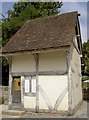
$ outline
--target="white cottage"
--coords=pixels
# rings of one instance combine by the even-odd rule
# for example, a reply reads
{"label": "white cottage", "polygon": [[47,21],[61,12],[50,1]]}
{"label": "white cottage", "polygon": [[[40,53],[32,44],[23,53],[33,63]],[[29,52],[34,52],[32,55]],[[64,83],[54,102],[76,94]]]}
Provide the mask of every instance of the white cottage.
{"label": "white cottage", "polygon": [[81,64],[82,46],[80,30],[79,22],[78,18],[79,14],[75,11],[75,12],[66,13],[54,16],[38,19],[30,20],[25,23],[16,33],[3,48],[2,51],[3,55],[7,57],[9,64],[9,101],[8,106],[9,104],[9,109],[19,109],[28,111],[43,112],[60,113],[64,114],[68,114],[70,115],[76,111],[76,110],[80,105],[82,101],[82,96],[81,75]]}

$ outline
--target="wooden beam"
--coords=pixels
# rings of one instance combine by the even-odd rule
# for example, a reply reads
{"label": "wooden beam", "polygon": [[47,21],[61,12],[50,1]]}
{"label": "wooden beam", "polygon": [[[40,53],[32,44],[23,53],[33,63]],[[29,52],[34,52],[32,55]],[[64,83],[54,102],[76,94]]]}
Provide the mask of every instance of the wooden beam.
{"label": "wooden beam", "polygon": [[16,55],[27,54],[31,54],[44,53],[48,52],[59,51],[59,50],[64,51],[62,50],[68,51],[69,47],[69,46],[65,47],[59,47],[55,48],[43,49],[39,49],[31,51],[23,51],[10,53],[3,53],[2,56],[9,56]]}
{"label": "wooden beam", "polygon": [[73,44],[75,48],[79,54],[80,56],[80,52],[77,46],[76,45],[75,41],[73,39]]}
{"label": "wooden beam", "polygon": [[18,73],[20,72],[15,73],[17,72],[12,72],[11,75],[14,76],[32,76],[36,75],[36,72],[22,72]]}
{"label": "wooden beam", "polygon": [[21,76],[21,104],[23,108],[24,106],[24,97],[23,86],[24,76]]}
{"label": "wooden beam", "polygon": [[52,107],[50,101],[42,88],[39,86],[39,91],[43,97],[44,100],[50,111],[51,109],[52,111]]}
{"label": "wooden beam", "polygon": [[71,115],[72,105],[72,95],[71,88],[72,90],[71,85],[72,85],[71,82],[71,46],[69,52],[67,52],[67,57],[68,63],[67,61],[68,74],[68,111],[69,115]]}
{"label": "wooden beam", "polygon": [[39,71],[39,57],[38,53],[36,54],[34,54],[35,61],[36,63],[36,112],[39,112],[39,85],[38,81]]}
{"label": "wooden beam", "polygon": [[54,108],[56,111],[58,107],[65,96],[68,90],[68,87],[66,87],[60,95],[57,100],[54,106]]}
{"label": "wooden beam", "polygon": [[39,75],[62,75],[67,74],[67,70],[63,71],[45,71],[39,72]]}
{"label": "wooden beam", "polygon": [[8,98],[8,109],[11,109],[12,101],[12,81],[13,79],[11,74],[12,68],[12,58],[10,57],[8,57],[9,67],[9,86],[8,95],[9,93]]}
{"label": "wooden beam", "polygon": [[77,26],[78,35],[80,35],[79,28],[78,19],[76,24]]}
{"label": "wooden beam", "polygon": [[79,21],[78,18],[76,23],[78,32],[77,38],[79,42],[80,50],[81,55],[82,53],[82,48],[81,37],[80,28]]}
{"label": "wooden beam", "polygon": [[[67,70],[63,70],[65,71],[39,71],[38,74],[41,75],[63,75],[67,74]],[[36,72],[23,72],[19,73],[11,73],[12,76],[32,76],[36,75]]]}

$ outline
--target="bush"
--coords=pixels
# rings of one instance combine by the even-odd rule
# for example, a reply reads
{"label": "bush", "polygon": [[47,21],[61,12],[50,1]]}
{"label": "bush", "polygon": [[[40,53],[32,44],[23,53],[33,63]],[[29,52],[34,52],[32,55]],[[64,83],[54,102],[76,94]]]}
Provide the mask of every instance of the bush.
{"label": "bush", "polygon": [[82,76],[82,81],[89,80],[89,76]]}

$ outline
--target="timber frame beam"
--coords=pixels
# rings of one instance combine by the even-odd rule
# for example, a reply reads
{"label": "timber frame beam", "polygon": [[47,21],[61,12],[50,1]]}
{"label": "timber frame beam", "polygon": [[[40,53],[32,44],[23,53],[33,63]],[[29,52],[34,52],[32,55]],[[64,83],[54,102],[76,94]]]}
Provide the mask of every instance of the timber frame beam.
{"label": "timber frame beam", "polygon": [[12,79],[13,81],[11,73],[12,69],[12,57],[8,57],[9,69],[9,91],[8,89],[9,96],[7,97],[9,97],[8,101],[9,100],[8,102],[9,106],[8,104],[8,109],[11,109],[12,101]]}
{"label": "timber frame beam", "polygon": [[71,49],[71,46],[70,49],[67,53],[67,61],[68,75],[68,114],[71,115],[72,107],[72,97],[71,94],[72,96],[71,87],[72,83],[71,82],[71,51],[70,53]]}
{"label": "timber frame beam", "polygon": [[23,84],[24,78],[25,77],[21,76],[21,104],[24,109],[24,97]]}
{"label": "timber frame beam", "polygon": [[10,56],[15,55],[28,54],[36,54],[48,52],[56,51],[63,50],[61,51],[65,50],[68,51],[68,50],[70,46],[66,46],[68,47],[64,47],[50,48],[47,49],[43,48],[45,49],[40,49],[29,51],[23,51],[10,53],[3,53],[2,56]]}
{"label": "timber frame beam", "polygon": [[39,54],[37,53],[35,54],[33,54],[35,59],[36,67],[36,109],[35,107],[37,113],[38,111],[39,113],[39,83],[38,79],[39,73]]}
{"label": "timber frame beam", "polygon": [[79,55],[80,53],[80,52],[78,48],[75,43],[75,41],[73,41],[73,44],[78,53]]}
{"label": "timber frame beam", "polygon": [[[67,70],[63,70],[65,71],[38,71],[38,74],[41,75],[63,75],[67,74]],[[12,71],[11,75],[14,76],[31,76],[36,75],[36,72],[26,72],[22,73],[24,72],[20,73],[13,73]]]}

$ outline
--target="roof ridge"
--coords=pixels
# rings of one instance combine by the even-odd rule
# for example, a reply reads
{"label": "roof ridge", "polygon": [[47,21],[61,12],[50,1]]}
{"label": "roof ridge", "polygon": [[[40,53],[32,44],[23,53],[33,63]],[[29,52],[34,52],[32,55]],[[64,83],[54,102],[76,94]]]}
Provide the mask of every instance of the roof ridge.
{"label": "roof ridge", "polygon": [[42,19],[46,19],[47,18],[48,19],[49,18],[61,16],[66,14],[77,13],[78,15],[78,11],[73,11],[71,12],[63,13],[51,16],[46,16],[42,18],[39,18],[27,20],[27,23],[31,21]]}

